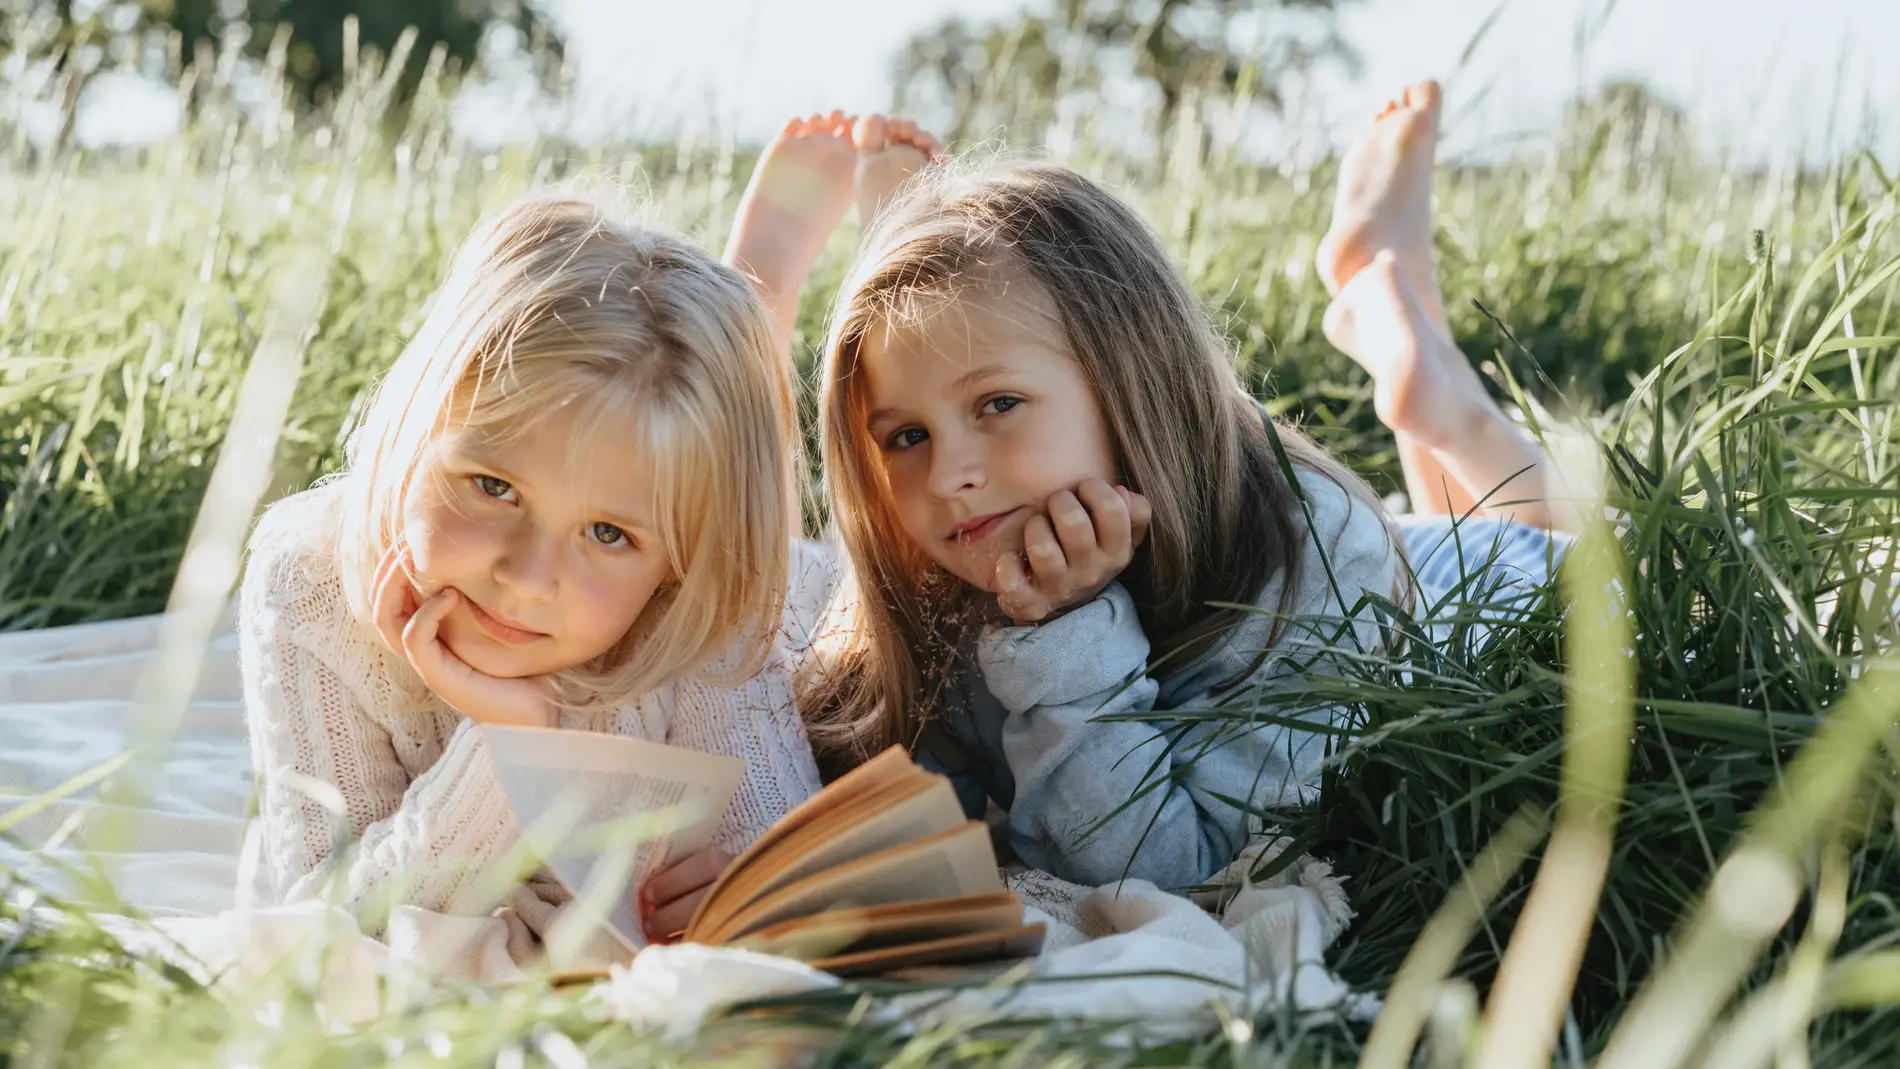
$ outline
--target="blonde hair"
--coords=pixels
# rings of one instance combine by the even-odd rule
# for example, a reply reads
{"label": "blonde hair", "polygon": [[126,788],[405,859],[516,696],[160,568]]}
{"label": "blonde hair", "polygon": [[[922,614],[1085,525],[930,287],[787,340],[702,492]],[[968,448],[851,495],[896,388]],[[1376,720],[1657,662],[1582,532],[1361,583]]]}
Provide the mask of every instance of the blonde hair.
{"label": "blonde hair", "polygon": [[912,187],[871,234],[842,288],[833,316],[823,369],[822,438],[830,508],[851,565],[843,618],[831,628],[833,648],[804,683],[812,742],[833,762],[847,762],[890,743],[914,746],[954,668],[957,606],[942,599],[975,601],[969,588],[940,582],[926,556],[902,533],[868,433],[859,359],[864,340],[874,329],[915,320],[946,301],[1009,299],[1023,328],[1044,331],[1076,360],[1092,385],[1127,485],[1150,499],[1154,515],[1146,540],[1123,575],[1156,656],[1193,656],[1238,617],[1209,603],[1252,601],[1273,577],[1284,574],[1290,596],[1307,534],[1297,490],[1286,477],[1273,438],[1291,464],[1331,479],[1367,508],[1383,513],[1367,485],[1292,426],[1273,422],[1240,384],[1228,349],[1151,228],[1113,195],[1068,168],[1030,163],[975,176],[941,168]]}
{"label": "blonde hair", "polygon": [[787,363],[775,347],[766,310],[744,277],[681,239],[612,218],[605,207],[573,193],[526,197],[477,226],[459,251],[425,321],[380,384],[346,450],[347,477],[356,484],[343,503],[337,561],[353,615],[371,622],[376,565],[401,535],[403,502],[432,442],[452,427],[503,437],[520,433],[537,420],[556,419],[576,428],[628,420],[642,445],[630,462],[650,467],[652,521],[669,555],[675,586],[651,603],[622,641],[597,660],[559,674],[554,682],[561,703],[578,709],[613,704],[711,663],[741,638],[752,643],[746,655],[716,666],[736,678],[757,671],[783,608],[791,540],[797,532],[795,407]]}

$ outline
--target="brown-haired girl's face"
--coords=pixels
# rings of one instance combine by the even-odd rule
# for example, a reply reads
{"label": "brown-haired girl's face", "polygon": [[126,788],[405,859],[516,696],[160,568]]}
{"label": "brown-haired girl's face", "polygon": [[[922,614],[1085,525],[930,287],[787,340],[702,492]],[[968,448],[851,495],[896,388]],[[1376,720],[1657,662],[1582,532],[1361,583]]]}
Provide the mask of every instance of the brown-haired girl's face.
{"label": "brown-haired girl's face", "polygon": [[879,458],[900,525],[924,554],[951,574],[987,592],[996,592],[996,564],[1006,555],[1023,553],[1023,529],[1032,517],[1045,512],[1051,496],[1094,478],[1117,483],[1117,466],[1108,428],[1095,394],[1076,359],[1046,336],[1054,332],[1026,324],[1023,308],[1011,315],[1010,303],[958,299],[904,324],[871,329],[858,347],[867,431]]}
{"label": "brown-haired girl's face", "polygon": [[619,643],[671,572],[668,554],[645,515],[648,492],[635,436],[623,427],[606,427],[588,441],[576,441],[577,430],[548,418],[502,442],[487,441],[466,431],[451,431],[435,441],[404,503],[404,537],[414,560],[419,595],[425,598],[451,586],[463,596],[441,626],[442,641],[464,662],[488,676],[516,678],[566,670],[592,661]]}

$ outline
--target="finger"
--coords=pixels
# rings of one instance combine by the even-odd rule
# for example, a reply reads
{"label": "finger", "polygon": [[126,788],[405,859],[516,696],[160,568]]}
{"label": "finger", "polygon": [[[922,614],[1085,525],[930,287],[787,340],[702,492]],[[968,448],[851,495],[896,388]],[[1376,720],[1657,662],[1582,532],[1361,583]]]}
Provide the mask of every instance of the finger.
{"label": "finger", "polygon": [[472,708],[470,683],[473,670],[445,647],[439,639],[440,623],[459,601],[459,593],[452,588],[446,588],[422,603],[401,632],[401,650],[426,685],[453,708]]}
{"label": "finger", "polygon": [[699,903],[709,888],[701,887],[645,915],[641,925],[650,942],[672,942],[684,933]]}
{"label": "finger", "polygon": [[1090,515],[1074,493],[1064,490],[1052,495],[1048,502],[1048,515],[1070,569],[1080,569],[1092,563],[1100,552],[1097,533]]}
{"label": "finger", "polygon": [[731,856],[721,851],[710,849],[696,852],[652,877],[641,889],[645,904],[655,907],[662,906],[692,892],[706,887],[714,881],[732,860]]}
{"label": "finger", "polygon": [[1013,620],[1023,623],[1035,623],[1047,615],[1047,603],[1033,588],[1021,557],[1012,553],[1003,556],[997,563],[995,574],[999,608]]}
{"label": "finger", "polygon": [[1130,517],[1131,543],[1133,547],[1139,547],[1145,540],[1152,517],[1152,507],[1147,498],[1124,487],[1117,487],[1118,491],[1125,496]]}
{"label": "finger", "polygon": [[416,647],[432,644],[436,641],[442,620],[459,602],[459,593],[454,587],[446,587],[423,602],[411,616],[402,633],[403,646],[412,651]]}
{"label": "finger", "polygon": [[1040,514],[1032,517],[1024,529],[1024,552],[1037,587],[1045,595],[1059,590],[1068,570],[1068,561],[1048,517]]}
{"label": "finger", "polygon": [[398,547],[392,547],[379,564],[374,584],[375,604],[374,620],[378,636],[387,648],[396,653],[402,653],[401,633],[415,609],[414,589],[403,565],[403,555]]}
{"label": "finger", "polygon": [[1091,478],[1078,487],[1077,494],[1086,508],[1093,525],[1096,542],[1111,565],[1119,569],[1127,564],[1132,553],[1132,529],[1127,505],[1123,498],[1103,480]]}

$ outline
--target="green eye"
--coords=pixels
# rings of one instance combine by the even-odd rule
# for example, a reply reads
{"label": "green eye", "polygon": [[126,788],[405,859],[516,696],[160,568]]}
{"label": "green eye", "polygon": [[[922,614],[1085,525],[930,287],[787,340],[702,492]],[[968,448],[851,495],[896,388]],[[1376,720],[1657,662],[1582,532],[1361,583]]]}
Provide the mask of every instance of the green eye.
{"label": "green eye", "polygon": [[590,531],[591,536],[598,544],[611,547],[628,543],[630,540],[625,532],[612,524],[601,522],[597,522],[591,526]]}
{"label": "green eye", "polygon": [[484,475],[480,475],[473,478],[477,488],[486,496],[493,498],[506,500],[513,491],[512,486],[506,481],[496,477]]}

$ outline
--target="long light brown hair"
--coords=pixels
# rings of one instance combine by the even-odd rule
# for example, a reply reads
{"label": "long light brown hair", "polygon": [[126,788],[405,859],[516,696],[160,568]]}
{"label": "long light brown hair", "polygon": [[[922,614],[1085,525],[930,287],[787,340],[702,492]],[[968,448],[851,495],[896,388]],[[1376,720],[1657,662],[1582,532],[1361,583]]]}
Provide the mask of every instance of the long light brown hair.
{"label": "long light brown hair", "polygon": [[1283,574],[1290,594],[1308,534],[1300,501],[1273,446],[1274,431],[1290,465],[1330,478],[1366,507],[1381,510],[1367,485],[1291,425],[1273,423],[1239,382],[1229,350],[1153,231],[1116,196],[1068,168],[1028,163],[973,176],[942,167],[924,174],[867,238],[835,306],[823,367],[822,444],[830,509],[850,564],[839,605],[800,701],[815,746],[833,768],[890,744],[914,746],[941,698],[976,591],[946,578],[903,532],[869,432],[860,351],[869,333],[940,311],[946,301],[988,301],[1007,288],[1010,302],[1036,301],[1042,313],[1015,317],[1029,329],[1045,329],[1080,365],[1100,405],[1126,485],[1152,502],[1153,518],[1145,541],[1123,576],[1155,655],[1193,656],[1235,621],[1237,613],[1209,603],[1252,603],[1270,580]]}
{"label": "long light brown hair", "polygon": [[422,325],[379,385],[347,449],[338,567],[352,613],[370,627],[375,567],[401,533],[403,500],[423,471],[430,444],[452,427],[503,439],[550,421],[588,437],[588,427],[630,425],[641,442],[640,454],[623,461],[648,467],[654,498],[651,515],[670,558],[673,580],[617,645],[600,658],[556,675],[558,696],[569,707],[611,706],[697,668],[738,679],[762,665],[784,606],[791,540],[799,532],[794,398],[787,365],[774,342],[765,307],[744,277],[686,241],[626,219],[591,191],[527,195],[477,226],[460,250]]}

